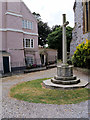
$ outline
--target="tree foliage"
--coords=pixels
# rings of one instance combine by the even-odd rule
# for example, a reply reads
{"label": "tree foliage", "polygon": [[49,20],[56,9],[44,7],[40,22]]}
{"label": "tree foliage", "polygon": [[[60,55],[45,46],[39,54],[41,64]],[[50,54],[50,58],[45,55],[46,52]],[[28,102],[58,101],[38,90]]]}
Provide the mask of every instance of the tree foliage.
{"label": "tree foliage", "polygon": [[37,13],[33,12],[32,14],[34,15],[38,22],[41,20],[41,17],[39,13]]}
{"label": "tree foliage", "polygon": [[56,28],[60,27],[60,25],[55,25],[51,28],[52,32],[56,30]]}
{"label": "tree foliage", "polygon": [[41,19],[41,18],[40,14],[33,12],[33,14],[36,18],[38,22],[38,35],[39,33],[38,40],[38,44],[42,46],[44,46],[46,44],[47,40],[45,39],[49,36],[48,35],[51,31],[51,30],[47,23],[44,23]]}
{"label": "tree foliage", "polygon": [[[58,58],[61,59],[62,57],[62,27],[60,26],[58,27],[57,25],[53,30],[53,32],[49,34],[47,38],[48,42],[49,48],[57,49],[58,51]],[[72,28],[68,26],[66,29],[67,43],[67,49],[69,53],[70,50],[70,44],[72,37]]]}
{"label": "tree foliage", "polygon": [[47,23],[45,23],[41,21],[39,21],[38,25],[38,29],[39,39],[38,37],[39,41],[39,45],[43,45],[42,46],[46,44],[47,40],[45,39],[47,38],[49,33],[51,32],[50,28]]}
{"label": "tree foliage", "polygon": [[67,26],[66,29],[67,42],[67,51],[70,52],[70,43],[72,39],[72,30],[74,29],[69,26]]}
{"label": "tree foliage", "polygon": [[[61,60],[62,56],[62,27],[60,25],[56,25],[51,28],[47,25],[49,24],[43,22],[39,13],[35,13],[35,11],[33,14],[36,18],[38,22],[38,35],[39,33],[38,40],[38,44],[42,46],[44,46],[47,42],[49,46],[49,48],[57,49],[58,51],[58,58],[60,58]],[[67,49],[69,53],[70,50],[70,44],[72,37],[72,28],[68,26],[66,29],[67,43]]]}

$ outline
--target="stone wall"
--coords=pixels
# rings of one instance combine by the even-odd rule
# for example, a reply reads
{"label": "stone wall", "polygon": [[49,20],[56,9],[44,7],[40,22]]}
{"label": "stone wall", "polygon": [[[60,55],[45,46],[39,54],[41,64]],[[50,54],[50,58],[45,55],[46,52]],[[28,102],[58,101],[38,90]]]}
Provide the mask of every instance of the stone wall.
{"label": "stone wall", "polygon": [[88,39],[88,37],[90,34],[90,33],[83,34],[83,7],[82,2],[76,2],[76,4],[74,10],[74,21],[75,25],[73,30],[72,33],[72,40],[70,46],[70,56],[72,56],[73,55],[75,51],[77,46],[83,42],[84,40]]}

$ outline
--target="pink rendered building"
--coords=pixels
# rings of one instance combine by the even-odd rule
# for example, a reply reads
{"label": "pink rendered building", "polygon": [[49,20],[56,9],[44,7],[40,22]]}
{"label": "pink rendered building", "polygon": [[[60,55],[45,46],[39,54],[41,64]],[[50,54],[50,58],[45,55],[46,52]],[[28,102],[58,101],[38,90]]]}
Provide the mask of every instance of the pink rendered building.
{"label": "pink rendered building", "polygon": [[24,3],[20,0],[17,2],[4,2],[0,3],[0,37],[1,35],[0,40],[1,45],[0,48],[0,71],[2,71],[4,73],[10,72],[15,69],[18,69],[23,68],[27,65],[34,64],[40,65],[41,64],[40,60],[40,56],[38,50],[38,32],[37,21],[35,17],[33,16],[31,12]]}

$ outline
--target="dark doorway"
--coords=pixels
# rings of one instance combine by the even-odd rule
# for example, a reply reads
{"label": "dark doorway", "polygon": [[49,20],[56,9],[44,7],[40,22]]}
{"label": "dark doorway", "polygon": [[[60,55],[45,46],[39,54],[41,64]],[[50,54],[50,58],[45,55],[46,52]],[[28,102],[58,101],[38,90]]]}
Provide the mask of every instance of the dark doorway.
{"label": "dark doorway", "polygon": [[44,55],[42,54],[40,54],[42,66],[44,63]]}
{"label": "dark doorway", "polygon": [[3,57],[3,63],[4,73],[6,73],[10,72],[9,67],[9,57]]}

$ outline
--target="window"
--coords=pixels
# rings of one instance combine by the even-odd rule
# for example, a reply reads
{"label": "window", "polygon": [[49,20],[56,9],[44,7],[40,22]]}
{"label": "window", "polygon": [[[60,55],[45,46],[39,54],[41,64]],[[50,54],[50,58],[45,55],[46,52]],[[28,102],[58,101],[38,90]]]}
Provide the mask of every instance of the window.
{"label": "window", "polygon": [[30,47],[30,39],[26,39],[26,47]]}
{"label": "window", "polygon": [[33,39],[31,39],[31,48],[33,48]]}
{"label": "window", "polygon": [[88,5],[88,32],[90,32],[90,0],[89,0]]}
{"label": "window", "polygon": [[32,65],[34,62],[34,61],[32,57],[31,57],[30,61]]}
{"label": "window", "polygon": [[87,1],[83,3],[83,32],[85,33],[90,31],[90,0],[88,1],[89,0],[85,0]]}
{"label": "window", "polygon": [[24,20],[22,20],[22,28],[24,28]]}
{"label": "window", "polygon": [[26,20],[22,20],[22,28],[29,29],[31,29],[32,31],[33,27],[33,23],[29,21]]}
{"label": "window", "polygon": [[87,22],[86,26],[87,32],[88,30],[88,9],[89,11],[88,6],[88,2],[86,2],[86,24]]}
{"label": "window", "polygon": [[34,48],[34,39],[24,39],[24,47],[27,48]]}
{"label": "window", "polygon": [[33,57],[26,56],[28,57],[26,57],[27,65],[34,64],[34,60]]}
{"label": "window", "polygon": [[27,21],[25,19],[25,28],[27,28]]}
{"label": "window", "polygon": [[28,20],[28,29],[30,29],[30,22]]}
{"label": "window", "polygon": [[33,23],[31,22],[30,30],[31,29],[33,29]]}

